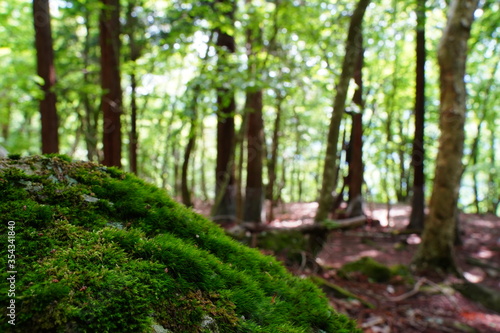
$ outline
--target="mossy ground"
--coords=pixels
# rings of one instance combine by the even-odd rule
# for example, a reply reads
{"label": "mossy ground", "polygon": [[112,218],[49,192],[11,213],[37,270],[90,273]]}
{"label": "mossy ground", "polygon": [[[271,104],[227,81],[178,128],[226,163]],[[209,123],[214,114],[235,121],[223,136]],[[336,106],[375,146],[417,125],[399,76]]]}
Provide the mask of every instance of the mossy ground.
{"label": "mossy ground", "polygon": [[[244,246],[226,236],[219,227],[169,198],[165,192],[127,173],[86,162],[72,162],[61,156],[32,157],[0,160],[0,213],[2,220],[0,231],[2,262],[7,263],[7,221],[15,221],[16,277],[16,326],[9,325],[5,306],[0,331],[33,332],[152,332],[152,325],[160,325],[172,332],[358,332],[353,322],[330,308],[324,295],[309,281],[292,276],[274,258]],[[9,301],[7,284],[3,282],[0,296],[3,305]],[[4,282],[9,275],[4,269],[1,276]],[[207,326],[207,318],[213,323]]]}

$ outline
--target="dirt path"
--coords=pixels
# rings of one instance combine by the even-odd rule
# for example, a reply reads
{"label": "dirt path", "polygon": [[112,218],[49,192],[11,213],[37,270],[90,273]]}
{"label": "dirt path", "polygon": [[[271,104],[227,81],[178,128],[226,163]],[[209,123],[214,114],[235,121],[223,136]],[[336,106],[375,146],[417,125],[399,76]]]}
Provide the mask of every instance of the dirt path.
{"label": "dirt path", "polygon": [[[370,309],[357,300],[340,298],[329,295],[332,306],[339,311],[355,318],[366,333],[491,333],[500,332],[500,314],[488,310],[481,305],[467,299],[452,289],[451,284],[457,280],[452,278],[439,279],[434,282],[415,277],[415,281],[421,286],[412,294],[415,285],[409,285],[398,279],[385,283],[376,283],[361,275],[357,275],[348,280],[338,277],[337,271],[343,264],[367,256],[389,266],[397,264],[409,265],[420,241],[419,235],[397,235],[392,231],[404,229],[411,209],[406,205],[366,204],[365,211],[368,216],[380,221],[380,226],[374,227],[367,226],[353,230],[332,232],[317,260],[325,267],[329,267],[320,275],[325,279],[342,287],[376,306]],[[493,216],[485,216],[462,214],[461,218],[462,222],[463,244],[457,248],[457,258],[465,277],[471,282],[478,282],[500,291],[500,271],[469,264],[472,258],[500,267],[500,218]],[[279,206],[275,210],[274,226],[285,226],[289,227],[312,223],[317,203],[293,203]],[[289,269],[295,273],[301,275],[315,273],[308,271],[299,271],[293,267]],[[206,207],[200,206],[200,213],[207,211]]]}
{"label": "dirt path", "polygon": [[[331,303],[339,311],[356,319],[366,333],[413,333],[474,332],[489,333],[500,332],[500,314],[487,310],[481,305],[467,299],[449,287],[455,280],[449,277],[444,283],[423,282],[419,292],[412,296],[399,301],[393,301],[398,296],[410,292],[415,287],[396,280],[386,284],[372,282],[360,275],[348,281],[337,276],[336,269],[341,267],[344,263],[354,261],[365,256],[372,257],[378,261],[387,265],[403,264],[409,265],[420,241],[418,235],[392,235],[391,231],[402,229],[407,225],[410,207],[402,205],[392,206],[388,214],[387,205],[367,205],[366,214],[379,220],[383,227],[366,227],[350,231],[333,232],[318,259],[324,265],[331,268],[322,274],[322,277],[348,290],[375,305],[376,309],[369,309],[358,301],[331,297]],[[457,258],[466,278],[471,282],[479,282],[500,291],[500,272],[471,265],[467,262],[469,257],[500,266],[500,218],[493,216],[479,216],[462,214],[463,245],[457,248]],[[309,223],[314,215],[316,204],[306,203],[280,208],[282,213],[277,215],[277,219],[289,224],[298,224],[298,221]]]}

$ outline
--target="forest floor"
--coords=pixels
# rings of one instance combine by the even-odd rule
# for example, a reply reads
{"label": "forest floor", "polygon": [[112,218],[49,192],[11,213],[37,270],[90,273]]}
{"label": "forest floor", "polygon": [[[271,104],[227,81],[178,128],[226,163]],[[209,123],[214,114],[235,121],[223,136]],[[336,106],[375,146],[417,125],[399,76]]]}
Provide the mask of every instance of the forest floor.
{"label": "forest floor", "polygon": [[[409,265],[420,241],[419,235],[413,234],[398,234],[396,230],[404,230],[408,222],[410,207],[405,205],[398,205],[366,204],[365,213],[368,217],[379,221],[380,225],[370,226],[344,231],[333,231],[317,260],[323,268],[321,273],[305,270],[298,267],[288,267],[293,273],[301,276],[317,274],[329,282],[342,287],[376,307],[370,308],[362,304],[359,300],[329,296],[332,307],[356,320],[365,333],[443,333],[455,332],[500,333],[500,314],[489,310],[480,304],[466,298],[452,288],[451,284],[458,281],[455,277],[441,277],[430,279],[415,277],[414,284],[405,283],[402,279],[394,279],[387,283],[376,283],[361,274],[353,276],[348,280],[338,276],[337,271],[343,264],[357,260],[363,257],[370,257],[388,266],[399,264]],[[474,283],[478,283],[500,291],[500,218],[492,215],[485,216],[469,214],[461,214],[463,244],[457,248],[457,259],[466,279]],[[306,223],[311,223],[316,210],[316,203],[293,203],[279,206],[275,210],[274,226],[296,226]],[[199,212],[206,213],[208,209],[200,207]],[[477,265],[478,262],[487,264],[481,267]]]}

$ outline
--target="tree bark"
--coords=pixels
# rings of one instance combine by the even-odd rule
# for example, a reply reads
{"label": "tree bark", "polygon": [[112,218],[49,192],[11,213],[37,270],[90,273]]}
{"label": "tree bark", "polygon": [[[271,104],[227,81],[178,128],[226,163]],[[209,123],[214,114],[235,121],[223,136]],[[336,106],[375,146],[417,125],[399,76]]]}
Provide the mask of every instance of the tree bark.
{"label": "tree bark", "polygon": [[109,166],[114,166],[121,167],[121,154],[122,150],[121,133],[122,95],[119,64],[120,46],[119,34],[120,28],[119,15],[120,7],[119,0],[101,0],[103,6],[100,15],[100,37],[101,59],[101,86],[103,91],[103,95],[101,101],[101,106],[103,114],[103,151],[104,155],[103,164]]}
{"label": "tree bark", "polygon": [[[362,209],[351,210],[353,203],[356,202],[362,201],[362,185],[364,181],[364,169],[362,153],[363,143],[363,125],[362,114],[364,106],[363,95],[363,81],[362,72],[364,61],[363,37],[361,34],[361,42],[360,40],[361,49],[356,60],[353,77],[357,87],[354,93],[352,101],[359,107],[360,113],[351,113],[352,125],[348,152],[347,150],[348,173],[349,199],[349,209],[354,215],[352,216],[362,215],[363,213]],[[339,196],[343,196],[341,192]]]}
{"label": "tree bark", "polygon": [[137,19],[133,14],[135,4],[132,2],[128,2],[126,16],[126,31],[129,41],[130,60],[132,63],[132,67],[130,75],[130,90],[131,88],[130,97],[131,98],[130,105],[130,109],[131,113],[130,118],[129,147],[129,167],[131,173],[138,174],[138,143],[137,120],[137,115],[138,109],[136,100],[137,90],[137,77],[135,68],[137,59],[139,59],[141,52],[141,48],[136,41],[134,32],[138,23]]}
{"label": "tree bark", "polygon": [[464,127],[466,112],[466,91],[464,79],[466,67],[467,45],[475,10],[478,4],[478,0],[453,0],[449,10],[448,22],[438,48],[438,61],[440,69],[440,117],[439,121],[441,133],[432,194],[430,204],[430,213],[424,229],[422,241],[414,258],[413,262],[417,270],[426,271],[427,269],[459,274],[453,247],[458,197],[462,172],[462,162],[464,143]]}
{"label": "tree bark", "polygon": [[349,203],[350,203],[357,198],[362,195],[363,174],[364,170],[362,155],[362,148],[363,144],[362,137],[363,132],[362,123],[362,113],[355,113],[350,116],[352,116],[352,125],[350,143],[349,142],[350,148],[349,168]]}
{"label": "tree bark", "polygon": [[[194,102],[194,107],[192,111],[193,115],[190,122],[190,128],[188,142],[185,148],[183,162],[181,172],[181,190],[182,200],[183,204],[188,207],[192,207],[193,203],[191,199],[191,192],[189,188],[188,181],[188,170],[190,158],[194,149],[196,141],[196,137],[197,119],[196,112],[197,104],[198,103]],[[195,99],[197,97],[192,97]],[[195,96],[198,94],[194,94]]]}
{"label": "tree bark", "polygon": [[248,114],[246,110],[244,110],[242,116],[243,119],[238,132],[235,139],[235,147],[238,147],[237,173],[235,184],[236,190],[236,218],[239,222],[243,220],[244,207],[243,188],[243,167],[245,159],[245,148],[244,150],[248,118]]}
{"label": "tree bark", "polygon": [[[89,161],[99,161],[99,151],[97,146],[98,140],[98,132],[99,110],[96,104],[91,101],[92,99],[87,89],[82,94],[82,100],[84,111],[84,115],[82,118],[82,125],[87,151],[87,157]],[[90,55],[92,39],[91,32],[90,11],[84,8],[85,30],[86,31],[83,51],[82,53],[84,69],[83,70],[83,80],[86,87],[91,85],[92,83],[90,72],[91,54]]]}
{"label": "tree bark", "polygon": [[[261,216],[264,198],[263,175],[264,131],[263,114],[263,92],[260,86],[260,71],[258,64],[262,65],[256,50],[260,50],[263,45],[262,40],[262,30],[258,21],[251,21],[246,31],[246,48],[248,60],[248,78],[256,83],[247,88],[246,92],[245,111],[247,114],[247,164],[245,198],[243,217],[243,221],[258,223],[263,221]],[[252,6],[252,0],[245,0],[246,6]]]}
{"label": "tree bark", "polygon": [[189,137],[188,142],[184,151],[184,159],[182,163],[181,180],[181,185],[182,203],[188,207],[193,207],[193,202],[191,199],[191,191],[189,190],[188,179],[188,173],[189,161],[193,152],[196,141],[196,118],[191,118],[191,127],[189,130]]}
{"label": "tree bark", "polygon": [[245,196],[244,221],[258,223],[262,222],[261,217],[264,195],[263,188],[263,147],[264,143],[263,136],[263,125],[262,110],[263,106],[262,101],[262,89],[254,91],[247,91],[245,108],[247,109],[248,115],[247,140],[247,178]]}
{"label": "tree bark", "polygon": [[413,172],[413,184],[412,207],[408,229],[423,230],[424,226],[425,194],[425,186],[424,163],[425,159],[424,140],[425,95],[425,65],[426,59],[425,36],[426,8],[425,0],[418,0],[416,13],[417,15],[416,41],[416,85],[415,108],[415,130],[413,144],[412,160]]}
{"label": "tree bark", "polygon": [[[214,205],[211,215],[214,220],[221,223],[226,222],[233,222],[236,218],[236,209],[235,158],[235,127],[234,118],[236,111],[236,106],[234,93],[234,89],[222,86],[217,88],[217,104],[218,108],[217,117],[217,152],[215,176],[216,185]],[[218,0],[219,3],[227,3],[229,6],[229,11],[222,13],[231,20],[231,27],[223,27],[216,29],[217,36],[218,70],[220,76],[225,77],[230,55],[235,53],[236,47],[234,37],[228,33],[233,27],[233,23],[235,11],[235,6],[233,2],[225,0]]]}
{"label": "tree bark", "polygon": [[[191,157],[195,148],[196,140],[198,129],[198,97],[201,92],[201,87],[197,82],[192,89],[192,94],[191,105],[189,106],[190,126],[188,137],[188,142],[184,150],[183,161],[181,169],[181,183],[180,185],[182,201],[184,205],[188,207],[192,207],[193,203],[191,197],[191,192],[190,188],[193,188],[193,186],[190,187],[188,183],[188,174]],[[205,62],[202,67],[201,72],[202,74],[204,72]],[[205,61],[205,58],[201,60]]]}
{"label": "tree bark", "polygon": [[39,101],[39,106],[41,118],[41,129],[42,153],[59,153],[59,141],[58,130],[59,124],[56,106],[56,95],[54,91],[54,87],[56,82],[56,73],[54,63],[54,55],[51,31],[51,18],[48,0],[33,0],[33,11],[35,35],[35,42],[37,61],[37,74],[45,81],[41,87],[43,91],[43,98]]}
{"label": "tree bark", "polygon": [[355,62],[361,50],[362,26],[363,17],[370,0],[360,0],[351,18],[346,44],[346,53],[343,61],[342,72],[336,88],[337,93],[335,97],[327,141],[327,146],[323,170],[323,176],[318,209],[315,218],[315,222],[322,222],[328,217],[328,213],[332,205],[333,201],[332,193],[335,189],[337,181],[336,173],[339,131],[341,121],[345,110],[345,106],[349,83],[353,75]]}
{"label": "tree bark", "polygon": [[271,156],[268,162],[268,178],[269,178],[266,190],[267,192],[266,198],[270,201],[269,210],[267,217],[267,222],[271,222],[274,218],[273,213],[273,209],[275,205],[275,198],[276,200],[275,190],[277,167],[278,150],[279,144],[280,130],[282,111],[282,107],[283,97],[279,91],[277,91],[276,110],[276,117],[274,122],[274,126],[272,138],[271,151]]}

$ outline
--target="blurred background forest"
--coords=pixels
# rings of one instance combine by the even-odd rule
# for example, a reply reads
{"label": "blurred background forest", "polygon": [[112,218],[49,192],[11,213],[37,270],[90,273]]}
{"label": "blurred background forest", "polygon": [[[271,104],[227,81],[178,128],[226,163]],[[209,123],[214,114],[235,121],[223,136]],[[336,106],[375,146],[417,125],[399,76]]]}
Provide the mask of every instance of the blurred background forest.
{"label": "blurred background forest", "polygon": [[[120,166],[159,186],[189,205],[196,199],[224,204],[224,194],[216,195],[221,188],[233,194],[237,211],[246,185],[250,189],[253,175],[260,175],[268,200],[288,202],[316,201],[320,190],[330,120],[337,82],[341,73],[351,15],[356,5],[354,1],[245,0],[190,1],[122,1],[116,19],[110,14],[118,1],[50,1],[50,17],[46,1],[11,0],[0,3],[0,64],[2,75],[0,82],[0,143],[11,154],[38,154],[43,151],[41,143],[47,144],[45,152],[60,152],[77,159],[97,161]],[[372,202],[410,202],[413,183],[412,153],[416,128],[415,122],[417,15],[424,8],[425,19],[419,25],[425,28],[425,132],[422,155],[426,201],[430,195],[439,136],[439,71],[436,51],[446,23],[447,2],[442,0],[414,1],[382,0],[368,4],[363,20],[362,47],[348,92],[338,140],[337,193],[348,173],[355,119],[360,119],[364,175],[362,182],[364,200]],[[485,0],[479,3],[469,41],[466,82],[468,97],[465,129],[464,168],[458,205],[466,212],[499,214],[500,182],[500,142],[499,1]],[[51,27],[53,55],[52,83],[37,72],[37,52],[34,27]],[[114,119],[109,124],[103,121],[103,97],[114,90],[101,83],[101,70],[116,65],[117,72],[102,72],[121,88]],[[56,97],[57,126],[45,134],[47,141],[41,140],[40,100],[44,99],[44,89]],[[106,25],[112,36],[116,35],[121,42],[114,45],[115,65],[102,65],[104,51],[100,32]],[[103,144],[105,135],[118,130],[118,140],[109,145],[118,158],[106,160]],[[48,57],[51,52],[39,48],[39,57]]]}

